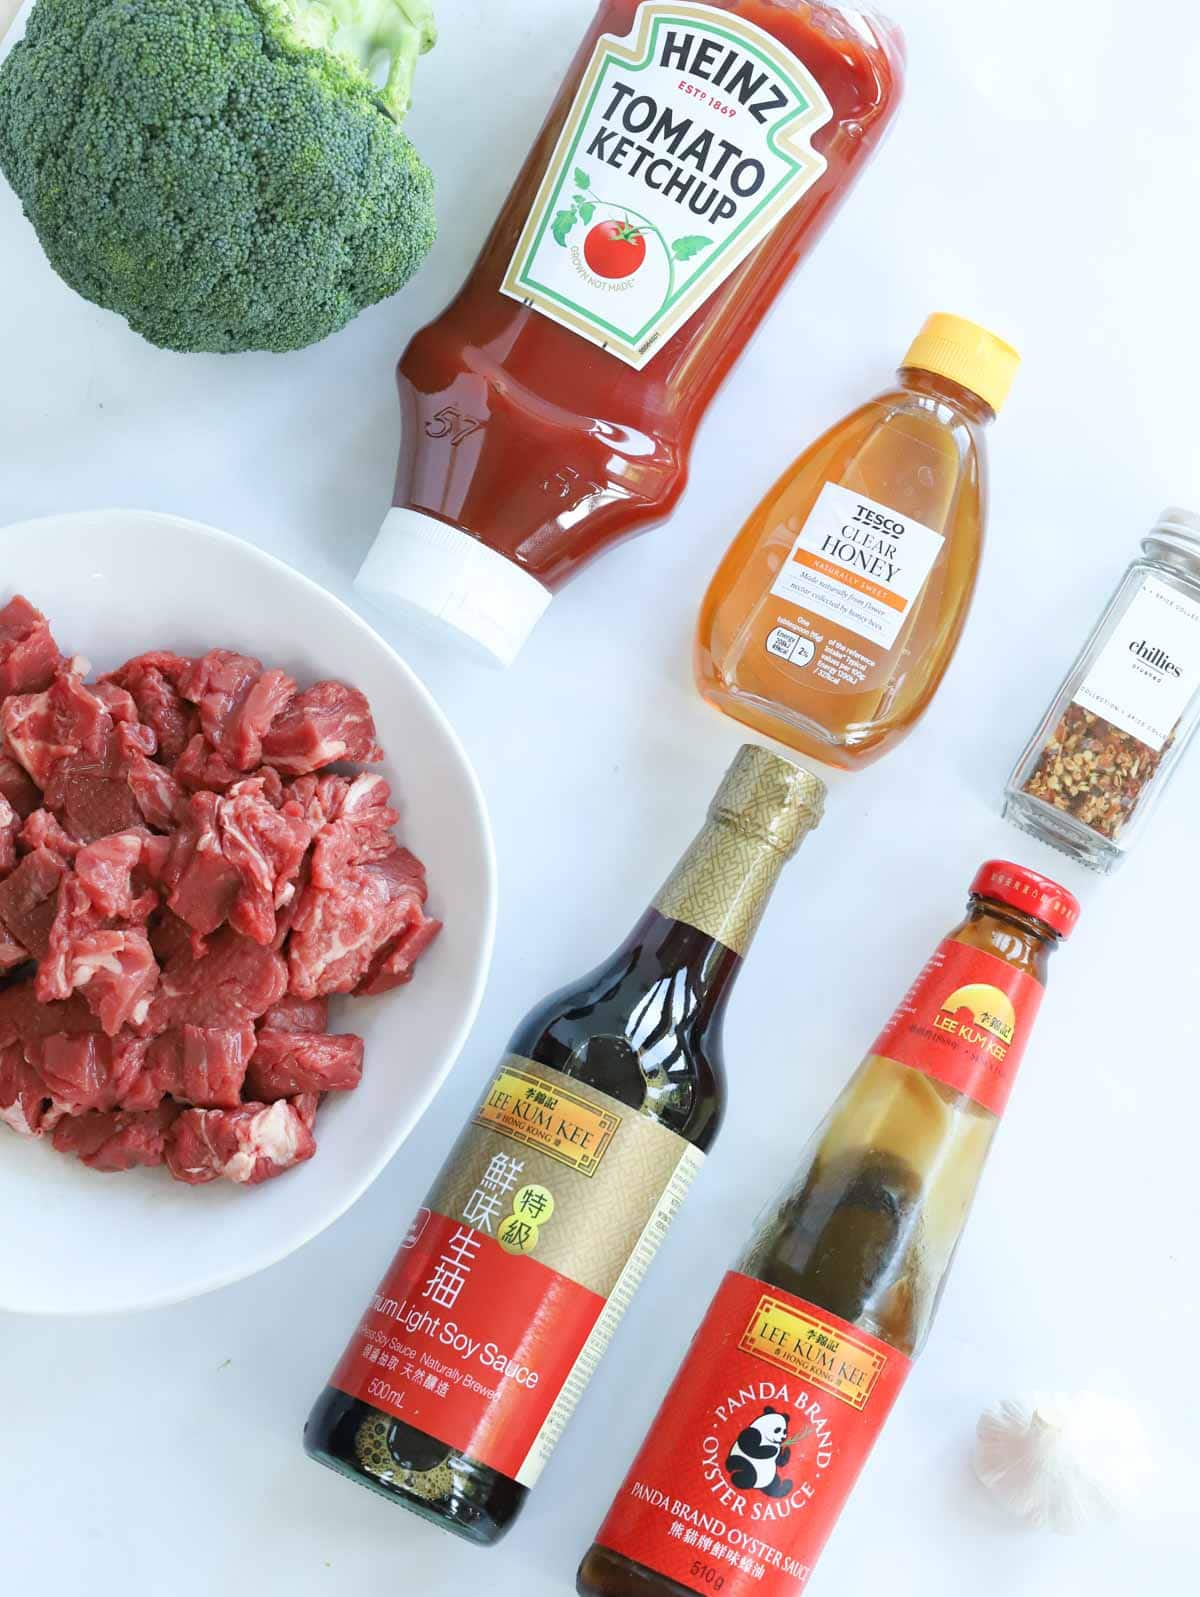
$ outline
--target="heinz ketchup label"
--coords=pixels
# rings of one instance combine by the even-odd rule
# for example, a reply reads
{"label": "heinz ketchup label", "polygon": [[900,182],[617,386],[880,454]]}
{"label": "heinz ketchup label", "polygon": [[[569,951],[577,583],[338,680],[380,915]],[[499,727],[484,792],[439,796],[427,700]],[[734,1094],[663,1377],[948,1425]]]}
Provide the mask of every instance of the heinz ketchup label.
{"label": "heinz ketchup label", "polygon": [[704,4],[653,0],[638,7],[628,36],[603,35],[596,45],[502,285],[504,291],[639,369],[692,316],[823,174],[827,163],[812,147],[812,137],[834,114],[826,95],[809,70],[770,33],[735,13]]}
{"label": "heinz ketchup label", "polygon": [[997,1116],[1002,1114],[1045,990],[1036,979],[986,951],[947,938],[936,948],[873,1046],[871,1051],[920,1071],[965,1094]]}
{"label": "heinz ketchup label", "polygon": [[509,1056],[499,1069],[403,1243],[332,1378],[332,1385],[528,1487],[535,1482],[681,1203],[704,1155],[677,1134],[598,1090],[520,1056]]}
{"label": "heinz ketchup label", "polygon": [[738,1272],[729,1272],[719,1290],[659,1413],[596,1538],[599,1544],[694,1591],[732,1597],[793,1597],[805,1584],[907,1375],[911,1363],[904,1355],[821,1308]]}

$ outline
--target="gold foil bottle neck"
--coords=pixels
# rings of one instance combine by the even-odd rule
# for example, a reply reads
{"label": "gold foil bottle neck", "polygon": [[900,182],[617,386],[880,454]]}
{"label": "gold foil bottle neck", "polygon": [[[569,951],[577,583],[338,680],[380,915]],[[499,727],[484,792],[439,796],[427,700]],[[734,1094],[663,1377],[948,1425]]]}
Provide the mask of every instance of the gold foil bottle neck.
{"label": "gold foil bottle neck", "polygon": [[821,779],[759,745],[744,745],[738,752],[709,807],[707,823],[685,853],[654,902],[654,908],[665,917],[687,923],[741,955],[746,953],[781,869],[821,818],[826,788]]}
{"label": "gold foil bottle neck", "polygon": [[708,812],[711,821],[731,826],[749,838],[756,839],[791,858],[807,834],[817,827],[823,815],[826,787],[821,778],[761,746],[747,743],[740,749],[723,778]]}

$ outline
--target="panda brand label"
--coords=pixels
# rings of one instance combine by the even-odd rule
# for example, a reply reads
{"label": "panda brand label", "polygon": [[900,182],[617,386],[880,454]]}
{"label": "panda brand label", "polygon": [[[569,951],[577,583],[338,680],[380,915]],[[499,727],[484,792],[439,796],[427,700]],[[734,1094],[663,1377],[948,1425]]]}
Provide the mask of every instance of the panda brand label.
{"label": "panda brand label", "polygon": [[[804,524],[794,528],[795,540],[772,586],[772,595],[790,602],[809,615],[834,624],[886,652],[892,651],[946,541],[941,533],[845,486],[826,482]],[[843,647],[815,651],[811,646],[789,656],[779,640],[768,648],[832,683],[858,685],[879,657]]]}
{"label": "panda brand label", "polygon": [[657,1417],[596,1538],[599,1544],[693,1591],[733,1597],[787,1597],[803,1589],[911,1367],[905,1355],[819,1307],[740,1273],[730,1271],[719,1290]]}
{"label": "panda brand label", "polygon": [[1162,751],[1200,683],[1200,604],[1152,576],[1136,592],[1074,695],[1074,702],[1130,735],[1157,754]]}
{"label": "panda brand label", "polygon": [[946,938],[935,950],[875,1043],[872,1052],[916,1069],[967,1095],[997,1116],[1002,1115],[1045,990],[1036,979],[984,950]]}
{"label": "panda brand label", "polygon": [[531,1060],[510,1055],[500,1067],[412,1225],[331,1380],[335,1387],[528,1487],[535,1482],[680,1205],[704,1157],[683,1138],[597,1090]]}
{"label": "panda brand label", "polygon": [[827,162],[811,148],[812,135],[833,116],[826,95],[808,69],[772,35],[740,15],[709,5],[656,0],[639,6],[628,36],[602,35],[586,68],[501,289],[638,369],[695,313],[823,174]]}

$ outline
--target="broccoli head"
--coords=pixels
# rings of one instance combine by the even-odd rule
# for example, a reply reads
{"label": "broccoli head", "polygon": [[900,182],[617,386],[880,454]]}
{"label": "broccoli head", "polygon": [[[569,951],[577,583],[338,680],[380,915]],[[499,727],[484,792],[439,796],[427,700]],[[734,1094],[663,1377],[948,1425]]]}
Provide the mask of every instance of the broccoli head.
{"label": "broccoli head", "polygon": [[183,351],[293,350],[315,342],[342,328],[364,308],[400,290],[422,262],[435,238],[432,175],[399,125],[408,109],[415,60],[435,42],[430,0],[37,0],[23,37],[0,67],[0,162],[57,273],[84,297],[125,316],[131,327],[158,346]]}

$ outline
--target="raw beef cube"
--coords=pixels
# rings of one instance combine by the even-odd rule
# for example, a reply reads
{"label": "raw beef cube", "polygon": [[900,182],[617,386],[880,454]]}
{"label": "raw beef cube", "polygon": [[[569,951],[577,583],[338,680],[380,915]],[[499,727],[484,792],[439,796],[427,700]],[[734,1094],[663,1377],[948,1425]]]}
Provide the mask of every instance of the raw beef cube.
{"label": "raw beef cube", "polygon": [[43,847],[67,864],[73,861],[81,845],[79,841],[69,834],[55,815],[49,809],[41,808],[33,811],[24,822],[19,839],[22,848],[29,853]]}
{"label": "raw beef cube", "polygon": [[244,1184],[258,1184],[311,1157],[316,1150],[310,1122],[316,1106],[311,1102],[296,1105],[282,1099],[270,1105],[250,1104],[231,1110],[186,1109],[172,1125],[166,1140],[166,1162],[173,1178],[189,1184],[203,1184],[221,1178]]}
{"label": "raw beef cube", "polygon": [[0,1120],[22,1136],[37,1136],[41,1134],[43,1118],[49,1096],[40,1078],[26,1060],[20,1043],[0,1044]]}
{"label": "raw beef cube", "polygon": [[248,1024],[241,1027],[225,1028],[205,1028],[188,1025],[156,1038],[150,1046],[149,1063],[156,1088],[180,1101],[199,1107],[232,1108],[239,1106],[248,1063],[255,1045],[254,1025]]}
{"label": "raw beef cube", "polygon": [[[287,987],[287,970],[281,956],[225,927],[209,938],[202,958],[186,948],[178,949],[169,959],[144,1029],[150,1035],[187,1024],[203,1027],[237,1027],[256,1019],[281,999]],[[0,1038],[4,1011],[0,1007]]]}
{"label": "raw beef cube", "polygon": [[47,792],[47,798],[60,813],[70,831],[85,841],[97,840],[115,831],[123,831],[142,824],[144,817],[136,802],[128,781],[92,770],[70,769],[72,762],[67,762],[55,775]]}
{"label": "raw beef cube", "polygon": [[124,723],[132,725],[140,725],[140,720],[136,703],[133,697],[127,690],[107,679],[102,679],[88,686],[89,690],[100,702],[108,712],[115,723]]}
{"label": "raw beef cube", "polygon": [[138,1024],[145,1021],[160,972],[144,929],[106,927],[84,883],[74,874],[66,876],[59,890],[56,913],[36,976],[35,991],[40,1001],[66,1000],[75,989],[85,989],[85,1000],[98,1017],[106,1034],[114,1037],[129,1021]]}
{"label": "raw beef cube", "polygon": [[247,1094],[257,1100],[268,1102],[302,1093],[319,1093],[329,1090],[353,1090],[360,1082],[362,1071],[364,1045],[362,1038],[350,1034],[314,1035],[260,1030],[245,1081]]}
{"label": "raw beef cube", "polygon": [[287,995],[265,1013],[260,1022],[260,1032],[265,1030],[303,1034],[321,1034],[328,1031],[329,1004],[327,998],[303,999]]}
{"label": "raw beef cube", "polygon": [[28,951],[20,944],[0,925],[0,976],[25,963],[30,957]]}
{"label": "raw beef cube", "polygon": [[416,962],[442,930],[442,922],[423,916],[420,921],[413,925],[386,949],[377,954],[366,976],[354,992],[359,996],[376,996],[411,980]]}
{"label": "raw beef cube", "polygon": [[7,698],[0,707],[0,722],[8,749],[44,792],[57,769],[68,759],[81,757],[90,762],[103,763],[110,744],[114,723],[106,708],[77,676],[66,670],[57,675],[47,690]]}
{"label": "raw beef cube", "polygon": [[47,688],[63,661],[61,654],[51,635],[46,617],[21,596],[16,596],[0,610],[0,700],[10,695],[36,692]]}
{"label": "raw beef cube", "polygon": [[[71,968],[72,985],[83,989],[84,1000],[97,1016],[104,1032],[113,1037],[126,1025],[140,1026],[146,1021],[161,973],[144,929],[130,929],[112,933],[96,932],[90,943],[85,939],[81,941]],[[99,946],[106,937],[119,939],[119,946],[108,945],[101,951]]]}
{"label": "raw beef cube", "polygon": [[217,806],[222,851],[242,880],[229,916],[232,926],[243,934],[269,947],[276,935],[276,910],[289,903],[295,894],[295,882],[311,839],[311,830],[304,820],[276,809],[266,798],[262,781],[242,781]]}
{"label": "raw beef cube", "polygon": [[275,719],[262,743],[263,761],[295,776],[313,772],[335,762],[373,763],[384,757],[376,741],[376,731],[367,698],[360,692],[338,681],[320,681],[297,695]]}
{"label": "raw beef cube", "polygon": [[178,760],[196,729],[198,718],[193,708],[178,693],[178,682],[193,663],[184,657],[166,652],[155,652],[133,658],[105,679],[117,684],[132,695],[141,722],[155,730],[160,757],[170,762]]}
{"label": "raw beef cube", "polygon": [[163,880],[169,890],[168,905],[177,916],[202,935],[213,932],[227,921],[242,883],[240,871],[225,859],[218,830],[218,795],[208,792],[197,792],[188,802],[184,820],[175,836]]}
{"label": "raw beef cube", "polygon": [[21,766],[0,748],[0,795],[6,798],[18,815],[23,818],[28,816],[42,804],[41,792]]}
{"label": "raw beef cube", "polygon": [[261,661],[224,650],[213,650],[200,659],[192,662],[180,678],[179,689],[182,697],[198,705],[201,729],[209,744],[238,770],[246,771],[261,763],[263,734],[295,693],[296,683],[280,670],[263,671]]}
{"label": "raw beef cube", "polygon": [[17,841],[21,826],[20,818],[8,800],[0,793],[0,876],[6,875],[15,867],[17,858]]}
{"label": "raw beef cube", "polygon": [[390,787],[381,776],[363,773],[336,795],[331,795],[330,817],[317,835],[312,858],[312,879],[319,887],[334,887],[348,866],[382,861],[395,852],[397,845],[391,829],[399,819],[397,811],[390,806]]}
{"label": "raw beef cube", "polygon": [[395,943],[405,933],[426,923],[422,907],[426,896],[424,867],[408,850],[397,849],[386,860],[348,867],[333,886],[324,887],[312,881],[304,888],[292,926],[288,949],[291,993],[304,998],[354,990],[367,977],[378,954]]}
{"label": "raw beef cube", "polygon": [[93,1169],[108,1173],[123,1172],[138,1166],[154,1167],[163,1164],[166,1133],[180,1111],[173,1105],[163,1105],[148,1112],[87,1113],[62,1119],[55,1128],[52,1139],[56,1151],[76,1154],[84,1164]]}
{"label": "raw beef cube", "polygon": [[243,778],[244,772],[234,767],[224,755],[212,749],[203,735],[198,733],[192,737],[181,756],[174,764],[172,773],[182,788],[189,791],[211,791],[223,793]]}
{"label": "raw beef cube", "polygon": [[179,782],[170,770],[147,756],[144,750],[135,744],[133,734],[119,727],[120,773],[127,784],[140,818],[149,826],[160,832],[169,832],[175,828],[185,809],[185,795]]}
{"label": "raw beef cube", "polygon": [[82,847],[75,858],[75,873],[98,917],[143,923],[157,906],[157,895],[152,892],[135,892],[133,876],[141,862],[148,835],[138,831],[128,831],[111,835]]}
{"label": "raw beef cube", "polygon": [[18,1040],[24,1042],[52,1035],[76,1035],[99,1032],[99,1023],[78,995],[62,1003],[41,1004],[37,1001],[32,980],[0,989],[0,1046]]}
{"label": "raw beef cube", "polygon": [[25,1057],[40,1078],[54,1102],[72,1114],[87,1109],[110,1110],[139,1096],[149,1043],[128,1034],[115,1038],[93,1035],[53,1035],[24,1043]]}
{"label": "raw beef cube", "polygon": [[64,868],[57,857],[45,849],[38,849],[24,857],[14,870],[0,883],[0,926],[4,927],[13,941],[20,944],[35,958],[41,958],[47,953],[51,928],[55,920],[56,902]]}

